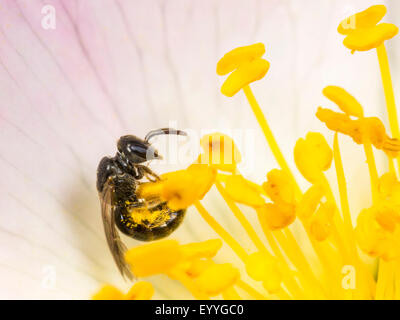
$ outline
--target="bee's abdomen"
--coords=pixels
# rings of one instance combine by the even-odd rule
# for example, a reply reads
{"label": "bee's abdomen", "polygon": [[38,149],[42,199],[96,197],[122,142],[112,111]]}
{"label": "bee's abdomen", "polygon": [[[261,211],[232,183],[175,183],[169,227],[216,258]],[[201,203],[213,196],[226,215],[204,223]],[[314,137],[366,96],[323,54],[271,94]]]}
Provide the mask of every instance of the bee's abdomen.
{"label": "bee's abdomen", "polygon": [[121,232],[137,240],[142,241],[151,241],[160,239],[166,237],[172,233],[180,225],[184,218],[186,210],[182,210],[174,211],[168,208],[166,204],[161,204],[162,208],[158,207],[157,210],[164,210],[168,212],[168,218],[160,224],[159,223],[155,224],[143,222],[139,224],[134,222],[131,215],[132,214],[127,207],[120,207],[116,208],[115,222]]}

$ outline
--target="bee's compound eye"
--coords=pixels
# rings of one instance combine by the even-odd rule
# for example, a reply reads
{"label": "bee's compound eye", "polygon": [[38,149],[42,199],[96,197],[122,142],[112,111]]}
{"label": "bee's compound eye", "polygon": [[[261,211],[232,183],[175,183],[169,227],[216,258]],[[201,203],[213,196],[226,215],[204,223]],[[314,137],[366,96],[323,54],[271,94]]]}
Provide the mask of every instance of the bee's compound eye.
{"label": "bee's compound eye", "polygon": [[126,156],[130,162],[135,163],[141,163],[150,160],[155,159],[159,159],[162,157],[158,153],[158,151],[147,142],[135,136],[131,135],[126,135],[128,136],[123,136],[119,139],[118,144],[118,151]]}

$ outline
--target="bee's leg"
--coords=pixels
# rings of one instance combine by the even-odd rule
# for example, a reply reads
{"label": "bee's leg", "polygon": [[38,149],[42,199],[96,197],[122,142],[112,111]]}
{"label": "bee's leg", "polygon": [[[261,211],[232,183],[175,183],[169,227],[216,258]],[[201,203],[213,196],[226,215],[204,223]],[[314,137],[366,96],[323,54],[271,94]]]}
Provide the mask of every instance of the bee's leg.
{"label": "bee's leg", "polygon": [[133,168],[133,173],[134,171],[133,175],[136,180],[141,180],[144,176],[144,174],[142,170],[141,171],[138,165],[135,165]]}
{"label": "bee's leg", "polygon": [[[144,176],[147,178],[152,182],[155,182],[161,180],[159,176],[150,169],[149,167],[141,165],[137,165],[136,167],[139,173],[139,176],[140,174],[142,178]],[[154,177],[156,179],[153,179]],[[151,178],[152,176],[153,178]]]}
{"label": "bee's leg", "polygon": [[157,197],[149,199],[141,199],[141,201],[139,201],[132,203],[128,206],[127,205],[128,210],[138,210],[145,209],[150,210],[160,205],[163,202]]}

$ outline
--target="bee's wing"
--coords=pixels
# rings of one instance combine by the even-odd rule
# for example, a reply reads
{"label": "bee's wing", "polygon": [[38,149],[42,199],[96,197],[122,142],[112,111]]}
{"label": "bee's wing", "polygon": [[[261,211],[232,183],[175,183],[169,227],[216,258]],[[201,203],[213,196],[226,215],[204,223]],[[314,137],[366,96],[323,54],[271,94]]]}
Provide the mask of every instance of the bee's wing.
{"label": "bee's wing", "polygon": [[116,264],[119,270],[123,277],[127,277],[129,280],[133,280],[134,278],[129,266],[125,260],[124,256],[127,249],[126,247],[120,238],[118,231],[115,224],[115,207],[112,203],[112,198],[113,188],[107,181],[104,185],[103,190],[100,194],[101,209],[102,219],[104,227],[105,234],[108,245],[113,257]]}

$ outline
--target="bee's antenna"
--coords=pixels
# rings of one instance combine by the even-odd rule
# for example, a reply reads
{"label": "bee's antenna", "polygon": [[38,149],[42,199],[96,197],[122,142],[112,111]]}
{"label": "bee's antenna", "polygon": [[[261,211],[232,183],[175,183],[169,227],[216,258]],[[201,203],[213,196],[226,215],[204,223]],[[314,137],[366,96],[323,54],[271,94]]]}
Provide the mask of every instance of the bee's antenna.
{"label": "bee's antenna", "polygon": [[173,134],[178,135],[187,136],[187,133],[181,130],[178,130],[170,128],[159,128],[161,129],[156,129],[151,131],[146,135],[145,140],[147,142],[152,138],[159,135],[168,134]]}

